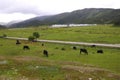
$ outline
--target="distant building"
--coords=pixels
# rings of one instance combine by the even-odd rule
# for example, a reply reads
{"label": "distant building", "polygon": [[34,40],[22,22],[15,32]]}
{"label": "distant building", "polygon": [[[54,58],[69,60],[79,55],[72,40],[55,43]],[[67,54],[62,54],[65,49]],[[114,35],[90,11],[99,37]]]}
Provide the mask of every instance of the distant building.
{"label": "distant building", "polygon": [[71,27],[84,26],[96,26],[98,24],[55,24],[50,27]]}

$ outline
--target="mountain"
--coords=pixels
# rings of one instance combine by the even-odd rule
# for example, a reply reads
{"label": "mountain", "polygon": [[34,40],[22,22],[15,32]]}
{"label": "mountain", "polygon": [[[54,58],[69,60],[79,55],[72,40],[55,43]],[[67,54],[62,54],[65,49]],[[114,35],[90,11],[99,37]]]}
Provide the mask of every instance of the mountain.
{"label": "mountain", "polygon": [[15,21],[11,21],[6,24],[5,25],[9,26],[16,23],[22,22],[22,20],[13,20]]}
{"label": "mountain", "polygon": [[8,23],[2,22],[0,22],[0,25],[6,25]]}
{"label": "mountain", "polygon": [[41,17],[37,17],[26,20],[9,25],[6,26],[10,27],[23,27],[36,26],[43,25],[43,22],[45,24],[43,21],[47,18],[51,17],[49,16],[39,16]]}
{"label": "mountain", "polygon": [[6,26],[0,24],[0,29],[6,28]]}
{"label": "mountain", "polygon": [[68,12],[55,15],[45,16],[37,17],[30,19],[17,23],[10,25],[10,27],[23,27],[34,26],[45,25],[60,24],[72,24],[70,23],[75,24],[110,24],[116,22],[118,22],[119,24],[120,18],[120,9],[116,9],[104,8],[84,8],[86,9],[71,11],[73,12]]}

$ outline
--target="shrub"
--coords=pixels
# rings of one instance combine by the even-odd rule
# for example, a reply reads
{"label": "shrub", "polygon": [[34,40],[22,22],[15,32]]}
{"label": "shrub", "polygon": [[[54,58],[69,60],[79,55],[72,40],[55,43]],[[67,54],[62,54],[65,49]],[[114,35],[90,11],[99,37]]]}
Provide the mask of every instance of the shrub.
{"label": "shrub", "polygon": [[29,36],[28,39],[30,41],[34,41],[35,37],[33,36]]}

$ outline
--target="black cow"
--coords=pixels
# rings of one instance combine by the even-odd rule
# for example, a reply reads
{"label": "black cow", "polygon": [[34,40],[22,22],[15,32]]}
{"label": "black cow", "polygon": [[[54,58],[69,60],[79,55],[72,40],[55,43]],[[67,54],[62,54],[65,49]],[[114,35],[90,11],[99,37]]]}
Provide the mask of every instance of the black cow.
{"label": "black cow", "polygon": [[23,47],[24,50],[29,50],[30,49],[29,46],[25,45]]}
{"label": "black cow", "polygon": [[43,54],[47,57],[48,57],[48,51],[47,50],[43,50]]}
{"label": "black cow", "polygon": [[19,40],[16,40],[16,45],[21,44]]}
{"label": "black cow", "polygon": [[96,47],[96,45],[91,45],[91,47]]}
{"label": "black cow", "polygon": [[73,50],[77,50],[77,47],[73,46]]}
{"label": "black cow", "polygon": [[99,53],[103,54],[103,50],[97,50],[97,53]]}
{"label": "black cow", "polygon": [[83,48],[80,49],[80,55],[82,52],[85,53],[87,56],[88,54],[87,49]]}

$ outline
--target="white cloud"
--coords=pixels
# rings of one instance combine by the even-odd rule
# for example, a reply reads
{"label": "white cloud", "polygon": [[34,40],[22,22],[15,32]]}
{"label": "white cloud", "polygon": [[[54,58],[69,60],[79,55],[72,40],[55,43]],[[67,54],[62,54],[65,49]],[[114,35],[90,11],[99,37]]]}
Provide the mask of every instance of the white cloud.
{"label": "white cloud", "polygon": [[11,20],[15,21],[16,20],[23,20],[28,19],[34,17],[36,17],[36,15],[32,14],[24,14],[18,13],[14,13],[12,14],[0,14],[0,22],[10,22]]}
{"label": "white cloud", "polygon": [[57,13],[71,11],[78,9],[89,8],[105,8],[103,7],[108,8],[120,8],[119,1],[120,0],[1,0],[0,3],[0,12],[9,13],[15,12],[26,13],[31,13],[38,14],[42,15],[40,14],[51,13]]}
{"label": "white cloud", "polygon": [[[14,13],[18,13],[22,15],[30,15],[28,14],[41,15],[39,16],[43,15],[54,14],[65,12],[68,12],[79,9],[88,8],[120,8],[120,4],[119,6],[120,1],[118,0],[0,0],[0,16],[7,15],[5,16],[9,17],[17,14]],[[2,18],[0,17],[0,21],[2,21],[6,19],[7,21],[6,17],[4,16],[6,18]],[[18,18],[19,20],[18,16],[16,16],[16,20]],[[12,18],[8,18],[11,19],[12,21]]]}

